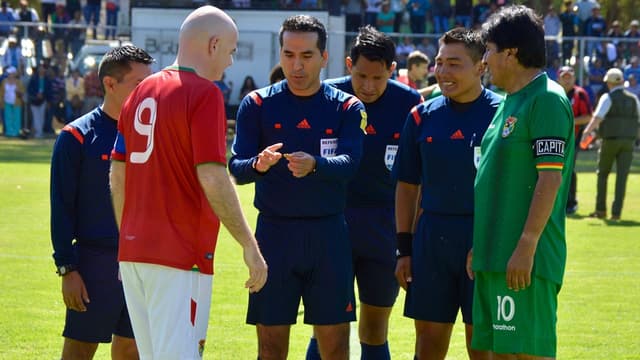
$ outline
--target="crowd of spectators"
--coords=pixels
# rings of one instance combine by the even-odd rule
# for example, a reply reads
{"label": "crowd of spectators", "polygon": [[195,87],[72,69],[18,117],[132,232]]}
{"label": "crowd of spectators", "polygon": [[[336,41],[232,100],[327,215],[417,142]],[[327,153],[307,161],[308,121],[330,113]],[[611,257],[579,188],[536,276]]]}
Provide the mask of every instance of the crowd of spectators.
{"label": "crowd of spectators", "polygon": [[[95,69],[86,74],[70,71],[67,54],[76,55],[88,37],[110,39],[117,37],[116,26],[120,0],[85,0],[67,0],[64,4],[57,0],[42,0],[38,10],[27,0],[20,0],[18,8],[12,9],[6,0],[0,3],[0,39],[6,43],[0,52],[3,71],[0,81],[15,76],[27,91],[23,94],[18,87],[14,98],[9,81],[2,83],[0,105],[15,102],[13,106],[23,107],[21,114],[23,118],[20,135],[25,136],[33,135],[37,137],[52,133],[52,119],[66,123],[100,102],[102,91]],[[607,70],[615,66],[624,71],[625,80],[632,92],[640,94],[638,82],[640,75],[640,22],[632,19],[627,25],[616,19],[607,23],[597,0],[565,0],[559,9],[551,5],[543,16],[547,42],[547,74],[555,79],[561,66],[572,65],[576,70],[578,81],[587,91],[593,104],[606,89],[602,80]],[[438,35],[456,26],[479,28],[486,19],[500,7],[509,4],[509,0],[343,0],[339,10],[345,17],[348,44],[350,38],[349,33],[356,33],[361,26],[369,24],[384,32],[394,34],[397,45],[396,61],[399,69],[406,69],[408,55],[418,52],[433,60],[436,55]],[[290,9],[315,9],[326,5],[327,1],[313,0],[277,0],[280,7]],[[229,0],[228,8],[242,8],[257,7],[265,1],[255,0]],[[99,33],[100,11],[105,11],[103,32]],[[418,84],[429,84],[427,73],[424,78],[411,80]],[[15,131],[7,131],[7,124],[3,119],[3,132],[9,136],[15,135]],[[13,26],[12,22],[31,23],[35,26]],[[39,78],[48,79],[37,86],[32,83]],[[31,98],[33,90],[42,95]],[[0,111],[2,118],[6,112],[5,105]],[[31,51],[21,48],[31,43]],[[58,84],[48,91],[49,83]],[[30,52],[34,53],[27,58],[23,55]],[[75,90],[69,91],[70,84]],[[45,105],[37,104],[44,100]]]}
{"label": "crowd of spectators", "polygon": [[[27,0],[20,0],[17,8],[11,8],[7,1],[0,2],[0,59],[2,67],[0,78],[0,116],[2,120],[3,134],[8,137],[31,137],[40,138],[54,135],[54,123],[66,124],[101,103],[103,92],[97,73],[96,65],[89,69],[83,74],[69,65],[69,53],[74,58],[85,43],[88,35],[94,38],[115,39],[117,35],[117,17],[120,5],[120,0],[85,0],[82,7],[80,0],[68,0],[64,3],[58,0],[42,0],[37,8]],[[100,23],[100,11],[105,10],[104,32],[97,34]]]}

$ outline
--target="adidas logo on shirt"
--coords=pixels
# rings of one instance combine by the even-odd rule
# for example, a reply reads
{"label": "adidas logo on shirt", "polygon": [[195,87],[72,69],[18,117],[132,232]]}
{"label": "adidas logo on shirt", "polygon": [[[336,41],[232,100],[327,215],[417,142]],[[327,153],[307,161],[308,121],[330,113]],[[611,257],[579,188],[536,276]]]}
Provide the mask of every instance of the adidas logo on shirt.
{"label": "adidas logo on shirt", "polygon": [[459,129],[453,133],[450,137],[450,139],[455,140],[459,140],[464,139],[464,136],[461,130]]}
{"label": "adidas logo on shirt", "polygon": [[311,127],[309,123],[306,118],[305,118],[296,125],[297,128],[302,129],[311,129]]}

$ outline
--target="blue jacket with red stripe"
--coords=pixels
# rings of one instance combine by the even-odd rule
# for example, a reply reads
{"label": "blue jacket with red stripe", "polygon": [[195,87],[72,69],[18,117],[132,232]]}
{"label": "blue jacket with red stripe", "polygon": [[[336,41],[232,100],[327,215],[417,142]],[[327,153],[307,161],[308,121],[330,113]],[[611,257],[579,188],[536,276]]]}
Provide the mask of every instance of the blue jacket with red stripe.
{"label": "blue jacket with red stripe", "polygon": [[[395,181],[391,174],[392,167],[394,163],[401,133],[406,119],[412,108],[422,102],[422,97],[416,90],[394,80],[389,80],[385,91],[374,103],[366,103],[367,121],[366,134],[363,146],[363,154],[358,171],[348,186],[347,201],[347,207],[354,208],[393,208],[395,199]],[[325,81],[329,84],[350,94],[355,94],[350,76]]]}
{"label": "blue jacket with red stripe", "polygon": [[73,245],[74,239],[78,244],[117,249],[118,243],[118,232],[111,200],[109,182],[110,154],[113,147],[117,131],[117,122],[101,110],[97,108],[67,125],[63,128],[54,145],[51,166],[50,196],[51,214],[51,238],[54,251],[53,255],[56,265],[78,264]]}
{"label": "blue jacket with red stripe", "polygon": [[[361,157],[366,115],[363,104],[355,97],[323,83],[317,93],[308,97],[298,97],[289,91],[286,80],[255,91],[244,98],[239,108],[236,123],[236,136],[232,149],[232,157],[229,163],[230,169],[238,184],[255,183],[255,194],[254,205],[264,215],[282,217],[320,217],[343,213],[345,207],[347,183],[356,172]],[[268,146],[280,142],[285,145],[279,150],[282,154],[303,151],[316,158],[316,170],[305,177],[295,178],[286,166],[288,162],[284,157],[264,174],[260,174],[251,167],[259,152]]]}
{"label": "blue jacket with red stripe", "polygon": [[457,104],[447,97],[441,96],[431,99],[413,108],[405,123],[395,164],[398,180],[410,184],[421,185],[422,195],[420,205],[424,212],[454,215],[472,215],[474,211],[474,181],[480,157],[480,145],[485,132],[502,100],[500,96],[484,88],[479,97],[471,103]]}

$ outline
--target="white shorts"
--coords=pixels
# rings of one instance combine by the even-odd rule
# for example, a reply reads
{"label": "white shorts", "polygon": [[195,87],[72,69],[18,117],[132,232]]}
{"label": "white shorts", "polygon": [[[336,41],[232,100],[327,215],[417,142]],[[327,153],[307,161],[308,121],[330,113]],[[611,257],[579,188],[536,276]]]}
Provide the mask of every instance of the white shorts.
{"label": "white shorts", "polygon": [[195,271],[187,271],[164,266],[144,263],[120,262],[120,268],[126,301],[139,354],[141,360],[173,360],[202,359],[208,323],[212,292],[213,275],[204,275]]}

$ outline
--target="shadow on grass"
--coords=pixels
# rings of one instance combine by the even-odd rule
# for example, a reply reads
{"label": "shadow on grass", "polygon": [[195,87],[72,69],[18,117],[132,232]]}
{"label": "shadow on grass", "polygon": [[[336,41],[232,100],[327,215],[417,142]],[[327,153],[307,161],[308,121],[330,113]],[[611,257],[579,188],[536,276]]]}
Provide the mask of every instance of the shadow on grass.
{"label": "shadow on grass", "polygon": [[26,140],[18,139],[9,139],[0,137],[0,163],[49,163],[51,158],[51,153],[55,139],[30,139]]}
{"label": "shadow on grass", "polygon": [[640,222],[639,221],[631,220],[626,220],[622,219],[617,221],[611,220],[604,220],[605,224],[608,226],[633,227],[638,226],[640,226]]}

